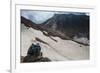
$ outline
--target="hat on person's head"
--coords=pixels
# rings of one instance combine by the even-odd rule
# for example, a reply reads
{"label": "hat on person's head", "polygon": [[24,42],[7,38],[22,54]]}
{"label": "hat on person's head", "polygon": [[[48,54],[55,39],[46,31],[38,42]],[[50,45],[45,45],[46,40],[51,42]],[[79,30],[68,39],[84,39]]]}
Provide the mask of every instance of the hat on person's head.
{"label": "hat on person's head", "polygon": [[39,43],[37,43],[35,44],[39,46]]}

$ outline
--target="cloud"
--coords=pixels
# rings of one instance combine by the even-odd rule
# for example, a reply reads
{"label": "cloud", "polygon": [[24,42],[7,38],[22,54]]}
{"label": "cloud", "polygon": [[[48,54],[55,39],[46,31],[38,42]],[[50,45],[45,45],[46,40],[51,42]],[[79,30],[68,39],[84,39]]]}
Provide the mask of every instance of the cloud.
{"label": "cloud", "polygon": [[44,11],[46,12],[42,11],[31,11],[25,10],[21,10],[21,16],[22,16],[32,21],[37,24],[40,24],[44,22],[50,18],[54,16],[54,12],[48,12]]}

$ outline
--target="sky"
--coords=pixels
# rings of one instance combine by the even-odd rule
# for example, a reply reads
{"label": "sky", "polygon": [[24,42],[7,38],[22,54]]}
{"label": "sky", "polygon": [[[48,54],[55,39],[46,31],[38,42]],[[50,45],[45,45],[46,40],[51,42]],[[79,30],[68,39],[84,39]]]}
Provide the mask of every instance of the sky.
{"label": "sky", "polygon": [[[44,11],[40,11],[26,10],[21,10],[21,16],[26,17],[24,18],[28,19],[37,24],[40,24],[53,17],[55,13],[56,14],[68,14],[72,13],[76,15],[79,15],[84,13],[73,12],[56,12]],[[85,13],[87,15],[89,15],[89,13]]]}
{"label": "sky", "polygon": [[21,12],[21,16],[22,16],[36,23],[36,24],[40,24],[44,22],[55,15],[54,14],[53,12],[48,12],[44,11],[46,12],[42,11],[32,11],[22,10]]}

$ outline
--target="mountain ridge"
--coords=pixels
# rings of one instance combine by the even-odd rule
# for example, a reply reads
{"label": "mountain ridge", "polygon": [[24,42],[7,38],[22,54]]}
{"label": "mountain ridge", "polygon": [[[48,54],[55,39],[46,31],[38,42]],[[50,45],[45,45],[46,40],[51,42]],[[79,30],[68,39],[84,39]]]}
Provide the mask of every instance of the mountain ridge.
{"label": "mountain ridge", "polygon": [[[21,16],[21,23],[23,23],[26,25],[24,26],[35,28],[33,29],[41,30],[43,33],[44,34],[47,36],[58,36],[63,39],[71,40],[76,41],[72,39],[74,38],[72,37],[77,36],[84,37],[89,39],[89,16],[85,15],[81,15],[67,14],[56,14],[51,18],[49,19],[45,22],[41,24],[36,24],[30,20],[27,19]],[[83,44],[81,42],[75,41],[77,42]],[[45,31],[48,33],[43,32]],[[85,42],[84,45],[86,45]]]}

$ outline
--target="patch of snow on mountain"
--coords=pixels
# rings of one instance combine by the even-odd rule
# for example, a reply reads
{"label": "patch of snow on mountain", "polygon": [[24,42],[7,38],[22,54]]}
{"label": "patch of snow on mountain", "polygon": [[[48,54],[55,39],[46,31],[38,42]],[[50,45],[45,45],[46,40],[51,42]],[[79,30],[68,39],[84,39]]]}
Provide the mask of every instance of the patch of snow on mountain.
{"label": "patch of snow on mountain", "polygon": [[[46,36],[42,33],[42,31],[31,28],[27,29],[22,23],[22,28],[23,26],[21,33],[21,54],[22,56],[26,56],[27,54],[28,49],[31,44],[35,42],[36,42],[40,43],[41,49],[42,47],[43,56],[46,57],[50,58],[52,61],[59,61],[64,60],[62,61],[69,60],[78,60],[85,59],[89,59],[89,46],[85,46],[77,43],[70,40],[65,40],[58,37],[49,36],[51,37]],[[38,38],[43,41],[47,43],[45,43],[41,42],[36,40],[36,38]],[[53,39],[57,40],[57,41],[56,43]],[[49,38],[52,37],[54,39]]]}

